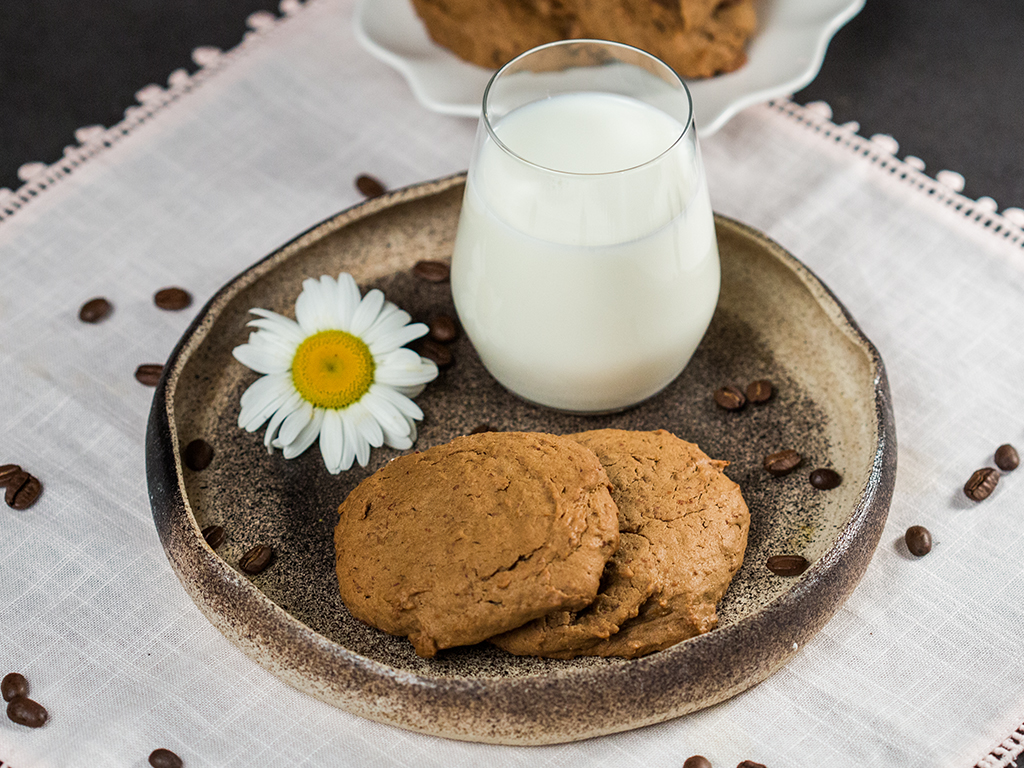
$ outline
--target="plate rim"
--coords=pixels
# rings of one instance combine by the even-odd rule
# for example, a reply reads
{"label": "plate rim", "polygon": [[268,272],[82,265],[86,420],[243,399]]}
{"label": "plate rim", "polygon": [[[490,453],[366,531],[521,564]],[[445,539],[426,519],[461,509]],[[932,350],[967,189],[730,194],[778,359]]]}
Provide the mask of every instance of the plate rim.
{"label": "plate rim", "polygon": [[[828,47],[834,35],[863,9],[866,0],[829,0],[832,6],[824,18],[818,18],[805,25],[794,25],[786,30],[803,29],[800,49],[788,54],[789,68],[771,83],[742,87],[746,67],[763,67],[764,61],[755,49],[746,65],[735,72],[698,80],[686,79],[687,86],[698,94],[695,103],[696,123],[701,136],[708,137],[720,130],[736,113],[756,104],[791,95],[812,82],[820,70]],[[369,14],[386,4],[407,4],[411,0],[359,0],[352,17],[355,37],[364,50],[400,73],[421,105],[431,111],[452,116],[476,118],[481,114],[479,100],[445,98],[435,93],[424,73],[423,63],[407,57],[370,31]],[[443,67],[449,83],[466,81],[468,87],[477,87],[468,81],[480,79],[480,94],[493,71],[465,62],[432,41],[424,28],[415,42],[431,51],[429,64]],[[816,0],[760,0],[772,3],[772,12],[806,9],[820,11],[821,3]],[[732,97],[711,106],[712,99],[702,95],[738,83],[742,88]],[[781,27],[761,28],[764,13],[759,15],[759,28],[756,34],[781,32]]]}
{"label": "plate rim", "polygon": [[[312,227],[242,271],[216,292],[198,313],[171,353],[153,397],[146,435],[146,472],[153,517],[165,554],[193,602],[215,627],[254,661],[294,687],[362,717],[417,731],[463,740],[507,744],[560,743],[630,729],[670,719],[730,698],[775,673],[831,618],[862,577],[884,527],[895,481],[896,445],[891,397],[881,355],[829,288],[789,252],[755,228],[717,214],[715,221],[759,242],[836,307],[846,329],[869,356],[872,369],[878,441],[869,476],[853,513],[828,549],[792,587],[763,608],[728,625],[640,659],[575,668],[557,674],[499,678],[455,677],[405,671],[360,655],[323,636],[277,605],[221,558],[206,544],[187,499],[173,416],[173,387],[189,352],[199,347],[213,323],[220,305],[290,255],[335,230],[390,207],[440,193],[465,182],[465,172],[393,191],[343,210]],[[645,679],[657,678],[659,691],[686,684],[696,662],[731,653],[742,667],[744,646],[730,639],[753,631],[764,637],[771,663],[757,675],[744,677],[734,691],[689,709],[676,707],[623,723],[621,727],[573,722],[571,734],[568,723],[531,707],[531,700],[550,702],[551,695],[572,702],[580,696],[573,683],[585,682],[591,687],[635,688],[638,668]],[[207,602],[215,593],[230,597],[268,623],[277,642],[312,646],[316,658],[305,661],[336,671],[346,681],[342,687],[266,646],[252,624],[216,612]],[[367,706],[365,690],[380,703],[412,695],[448,725],[439,730],[386,706]],[[836,594],[838,602],[807,625],[791,626],[792,611],[805,605],[822,588]],[[519,703],[518,721],[499,727],[472,707],[485,691],[491,702]],[[211,580],[200,589],[186,579],[184,571],[208,573]],[[860,557],[847,556],[858,549]]]}

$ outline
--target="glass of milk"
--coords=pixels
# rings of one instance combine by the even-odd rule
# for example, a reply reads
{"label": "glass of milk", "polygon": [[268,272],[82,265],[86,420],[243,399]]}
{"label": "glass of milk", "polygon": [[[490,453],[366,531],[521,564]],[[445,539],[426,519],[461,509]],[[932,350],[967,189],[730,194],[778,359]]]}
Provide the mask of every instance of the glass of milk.
{"label": "glass of milk", "polygon": [[586,413],[617,412],[657,394],[683,370],[708,327],[719,296],[720,268],[713,218],[687,88],[675,72],[657,58],[629,46],[597,40],[569,40],[536,48],[514,59],[496,73],[486,90],[452,258],[451,284],[458,317],[487,370],[506,388],[527,401],[562,411]]}

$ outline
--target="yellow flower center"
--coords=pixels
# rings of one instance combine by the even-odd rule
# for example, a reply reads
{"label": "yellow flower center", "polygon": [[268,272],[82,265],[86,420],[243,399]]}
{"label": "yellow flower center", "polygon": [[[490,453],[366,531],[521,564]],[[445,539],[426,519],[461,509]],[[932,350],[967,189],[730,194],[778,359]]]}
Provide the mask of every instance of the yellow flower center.
{"label": "yellow flower center", "polygon": [[359,400],[369,389],[374,379],[375,364],[372,354],[364,341],[348,332],[337,330],[326,330],[307,337],[297,348],[292,364],[293,383],[301,396],[314,406],[331,409],[342,409]]}

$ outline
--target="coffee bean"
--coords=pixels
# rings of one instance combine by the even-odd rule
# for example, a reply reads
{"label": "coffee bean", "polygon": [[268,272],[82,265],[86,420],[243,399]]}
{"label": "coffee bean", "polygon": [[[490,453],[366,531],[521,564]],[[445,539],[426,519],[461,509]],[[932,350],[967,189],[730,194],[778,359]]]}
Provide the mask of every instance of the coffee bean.
{"label": "coffee bean", "polygon": [[17,484],[19,478],[14,478],[7,486],[5,493],[5,502],[14,509],[20,511],[27,509],[38,499],[42,491],[42,484],[34,475],[22,472],[25,476],[24,482]]}
{"label": "coffee bean", "polygon": [[79,318],[82,322],[89,323],[97,323],[103,320],[109,315],[113,308],[109,301],[102,297],[96,297],[83,304],[79,312]]}
{"label": "coffee bean", "polygon": [[141,383],[146,386],[157,386],[163,371],[163,364],[142,364],[135,370],[135,378]]}
{"label": "coffee bean", "polygon": [[809,567],[809,563],[804,557],[797,555],[776,555],[768,558],[767,563],[767,568],[777,575],[784,576],[796,576],[801,574]]}
{"label": "coffee bean", "polygon": [[19,465],[13,464],[0,465],[0,487],[6,487],[11,482],[13,478],[22,473],[22,469]]}
{"label": "coffee bean", "polygon": [[760,404],[770,400],[774,392],[772,383],[764,379],[751,382],[746,389],[746,396],[749,401],[756,404]]}
{"label": "coffee bean", "polygon": [[269,546],[260,544],[254,547],[244,554],[240,560],[239,565],[242,570],[247,573],[253,575],[259,574],[269,566],[274,556],[274,552]]}
{"label": "coffee bean", "polygon": [[202,529],[202,534],[205,540],[210,547],[215,550],[223,543],[226,537],[225,529],[221,526],[217,525],[211,525]]}
{"label": "coffee bean", "polygon": [[214,455],[214,451],[211,445],[204,440],[200,439],[196,439],[189,442],[183,453],[183,459],[186,466],[193,471],[201,471],[209,466],[213,459]]}
{"label": "coffee bean", "polygon": [[712,768],[711,762],[706,758],[700,755],[695,755],[686,759],[683,764],[683,768]]}
{"label": "coffee bean", "polygon": [[799,453],[791,449],[787,449],[766,456],[763,461],[763,465],[766,471],[775,476],[782,476],[791,472],[799,466],[802,462],[802,458]]}
{"label": "coffee bean", "polygon": [[176,311],[186,308],[192,304],[192,297],[188,291],[178,287],[170,287],[158,290],[154,296],[154,301],[157,307],[167,310]]}
{"label": "coffee bean", "polygon": [[449,343],[453,341],[457,338],[459,331],[457,322],[452,316],[441,314],[431,318],[428,324],[430,338],[438,342],[445,343]]}
{"label": "coffee bean", "polygon": [[27,679],[21,673],[13,672],[6,675],[0,682],[0,692],[4,701],[10,702],[14,698],[18,696],[27,696],[29,692],[29,687]]}
{"label": "coffee bean", "polygon": [[148,762],[154,768],[183,768],[184,764],[182,760],[176,753],[164,748],[158,748],[149,755]]}
{"label": "coffee bean", "polygon": [[422,260],[415,263],[413,270],[413,274],[419,278],[429,282],[441,283],[450,279],[450,266],[445,262],[433,260]]}
{"label": "coffee bean", "polygon": [[921,557],[929,553],[932,547],[932,541],[930,532],[923,526],[915,525],[908,528],[905,534],[905,542],[910,552],[917,557]]}
{"label": "coffee bean", "polygon": [[839,486],[842,482],[842,478],[838,473],[831,469],[827,468],[820,468],[812,471],[809,477],[809,481],[812,486],[820,490],[830,490]]}
{"label": "coffee bean", "polygon": [[745,760],[737,765],[737,768],[766,768],[765,764],[758,763],[754,761],[749,760]]}
{"label": "coffee bean", "polygon": [[985,499],[990,495],[997,485],[999,478],[999,473],[996,469],[986,467],[975,471],[964,486],[964,493],[970,498],[975,501],[980,501]]}
{"label": "coffee bean", "polygon": [[33,728],[38,728],[44,725],[48,718],[48,712],[43,706],[26,696],[16,696],[9,701],[7,708],[7,715],[9,719],[18,724]]}
{"label": "coffee bean", "polygon": [[482,423],[474,427],[470,432],[470,434],[478,434],[499,431],[487,423]]}
{"label": "coffee bean", "polygon": [[995,451],[995,462],[997,467],[1001,470],[1007,472],[1016,469],[1019,465],[1020,461],[1018,452],[1011,444],[1003,444]]}
{"label": "coffee bean", "polygon": [[415,346],[416,351],[423,357],[433,361],[440,369],[448,368],[454,363],[454,357],[452,351],[448,346],[439,343],[429,338],[418,340]]}
{"label": "coffee bean", "polygon": [[355,181],[355,185],[360,192],[368,198],[378,197],[386,192],[385,186],[377,179],[369,175],[364,174],[357,177]]}
{"label": "coffee bean", "polygon": [[742,409],[746,403],[746,398],[742,391],[736,387],[729,385],[718,389],[714,394],[714,399],[717,404],[724,409],[730,411],[736,411]]}

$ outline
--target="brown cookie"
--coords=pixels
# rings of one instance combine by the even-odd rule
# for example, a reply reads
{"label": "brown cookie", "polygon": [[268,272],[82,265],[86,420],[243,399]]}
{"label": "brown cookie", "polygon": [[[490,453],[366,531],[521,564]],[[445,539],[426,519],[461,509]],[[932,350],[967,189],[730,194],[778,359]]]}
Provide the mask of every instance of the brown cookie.
{"label": "brown cookie", "polygon": [[[652,433],[604,429],[570,436],[597,453],[613,484],[612,496],[618,506],[622,551],[632,558],[626,566],[613,557],[610,568],[618,577],[605,583],[594,605],[606,622],[597,621],[590,609],[573,614],[561,611],[494,639],[494,643],[516,654],[570,658],[580,655],[621,656],[631,658],[659,650],[713,628],[717,622],[716,606],[742,562],[749,525],[749,513],[738,486],[722,473],[727,462],[713,461],[696,447],[661,429]],[[627,549],[624,542],[644,540],[648,550],[638,557],[643,547]],[[608,631],[613,616],[620,626]],[[613,603],[615,611],[601,604]]]}
{"label": "brown cookie", "polygon": [[516,56],[540,44],[571,38],[595,38],[623,42],[643,49],[662,59],[684,78],[701,78],[735,70],[746,62],[745,46],[757,23],[753,0],[413,0],[413,5],[433,40],[463,59],[487,68],[497,68]]}
{"label": "brown cookie", "polygon": [[569,438],[534,433],[490,432],[459,437],[447,444],[397,458],[358,485],[339,508],[339,522],[335,531],[336,567],[341,595],[353,616],[391,634],[408,636],[419,656],[433,657],[439,649],[476,643],[556,610],[579,610],[594,600],[605,565],[618,545],[618,513],[609,493],[609,479],[593,452]]}

